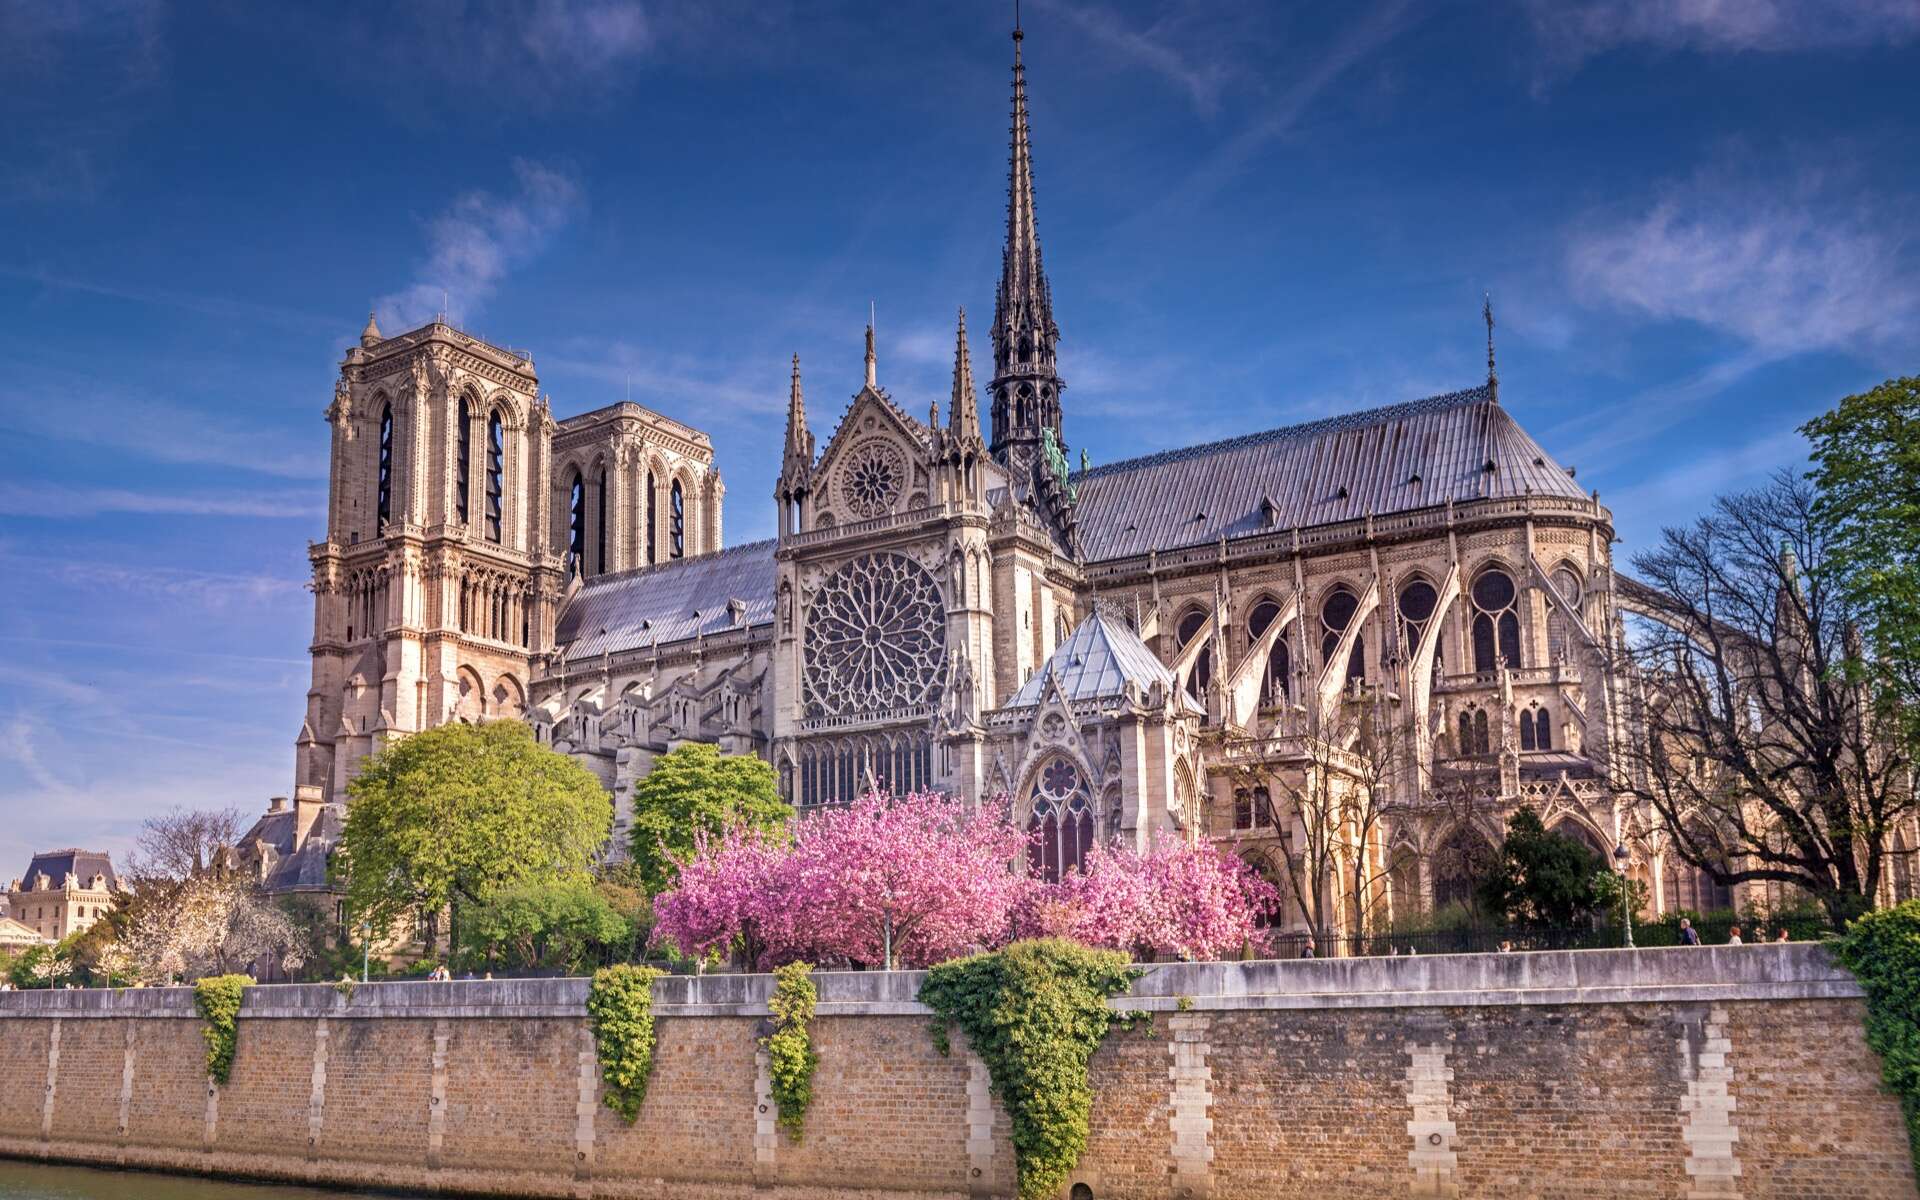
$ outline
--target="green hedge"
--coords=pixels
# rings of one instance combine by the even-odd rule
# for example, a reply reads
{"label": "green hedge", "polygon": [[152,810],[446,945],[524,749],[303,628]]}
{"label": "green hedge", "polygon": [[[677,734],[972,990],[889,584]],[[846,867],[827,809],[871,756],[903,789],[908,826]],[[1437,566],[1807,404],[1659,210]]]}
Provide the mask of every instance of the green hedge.
{"label": "green hedge", "polygon": [[637,1118],[645,1096],[656,1043],[654,1020],[651,1008],[651,985],[663,972],[650,967],[620,963],[595,972],[586,1004],[596,1043],[596,1053],[605,1086],[604,1103],[631,1125]]}
{"label": "green hedge", "polygon": [[1112,1024],[1132,1019],[1109,1008],[1108,999],[1125,993],[1141,973],[1119,952],[1098,951],[1059,938],[1017,942],[1007,948],[934,966],[920,989],[919,998],[940,1014],[933,1031],[942,1053],[947,1053],[947,1025],[957,1023],[989,1070],[993,1088],[1010,1115],[1020,1200],[1046,1200],[1057,1193],[1085,1149],[1092,1096],[1087,1063]]}
{"label": "green hedge", "polygon": [[201,979],[194,984],[196,1009],[206,1023],[203,1033],[207,1049],[207,1069],[209,1077],[222,1087],[228,1082],[237,1048],[237,1020],[244,990],[254,982],[247,975],[229,974]]}
{"label": "green hedge", "polygon": [[769,1051],[772,1091],[779,1115],[778,1120],[797,1144],[802,1138],[805,1115],[812,1098],[812,1079],[820,1059],[811,1040],[809,1025],[817,1002],[817,989],[810,976],[811,964],[796,962],[775,969],[775,987],[768,1003],[775,1029],[761,1043]]}
{"label": "green hedge", "polygon": [[1868,1009],[1866,1032],[1868,1043],[1880,1055],[1885,1083],[1899,1097],[1906,1116],[1911,1148],[1916,1163],[1920,1163],[1920,899],[1859,916],[1831,943],[1840,962],[1853,973],[1866,993]]}

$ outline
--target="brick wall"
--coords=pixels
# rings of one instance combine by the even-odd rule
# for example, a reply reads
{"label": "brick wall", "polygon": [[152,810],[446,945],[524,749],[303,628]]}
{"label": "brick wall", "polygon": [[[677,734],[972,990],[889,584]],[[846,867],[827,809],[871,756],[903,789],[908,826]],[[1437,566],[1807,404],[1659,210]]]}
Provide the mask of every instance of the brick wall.
{"label": "brick wall", "polygon": [[[1153,967],[1122,1005],[1155,1011],[1152,1029],[1116,1030],[1093,1058],[1092,1137],[1075,1179],[1098,1197],[1914,1197],[1902,1118],[1861,1035],[1862,1000],[1816,946],[1763,947]],[[647,1101],[633,1127],[601,1105],[581,980],[372,985],[347,998],[327,987],[260,987],[246,995],[232,1081],[209,1090],[200,1027],[187,990],[0,994],[0,1154],[491,1195],[679,1198],[1009,1195],[1014,1181],[1008,1122],[961,1037],[949,1058],[935,1052],[913,973],[823,974],[815,1035],[822,1059],[802,1144],[775,1130],[764,1061],[753,1041],[768,989],[766,977],[671,978],[656,985],[659,1044]]]}

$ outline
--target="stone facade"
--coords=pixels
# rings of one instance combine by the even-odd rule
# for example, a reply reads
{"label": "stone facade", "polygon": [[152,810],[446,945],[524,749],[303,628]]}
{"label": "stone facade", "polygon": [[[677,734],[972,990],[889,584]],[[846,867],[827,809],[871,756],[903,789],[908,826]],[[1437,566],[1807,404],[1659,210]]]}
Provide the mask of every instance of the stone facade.
{"label": "stone facade", "polygon": [[1743,901],[1667,851],[1651,816],[1623,799],[1621,739],[1632,736],[1633,683],[1616,668],[1632,594],[1614,570],[1611,513],[1522,429],[1501,401],[1488,309],[1487,378],[1457,392],[1115,463],[1070,462],[1067,375],[1037,228],[1025,71],[1015,39],[1007,224],[983,386],[960,315],[950,393],[903,405],[884,387],[870,327],[862,382],[823,445],[815,444],[797,359],[793,362],[774,539],[721,549],[723,489],[706,434],[627,402],[556,420],[527,353],[494,347],[439,322],[390,338],[370,324],[341,367],[333,407],[332,499],[326,540],[314,545],[313,681],[297,751],[295,805],[327,805],[326,820],[264,822],[253,836],[291,866],[270,885],[324,879],[347,779],[381,741],[449,721],[525,717],[543,741],[587,763],[615,798],[615,852],[624,845],[632,793],[659,755],[689,740],[768,758],[796,808],[847,800],[869,787],[942,789],[973,803],[1002,803],[1037,836],[1032,865],[1046,875],[1073,868],[1095,843],[1144,847],[1157,837],[1217,840],[1277,879],[1317,841],[1340,886],[1312,913],[1292,902],[1283,925],[1369,932],[1466,895],[1519,803],[1605,856],[1626,842],[1656,910],[1724,908]]}
{"label": "stone facade", "polygon": [[84,930],[103,917],[116,905],[120,887],[108,854],[70,848],[35,854],[23,876],[12,880],[6,893],[7,909],[11,921],[32,931],[39,939],[52,943]]}
{"label": "stone facade", "polygon": [[[1154,1011],[1153,1028],[1112,1031],[1090,1063],[1094,1098],[1089,1145],[1070,1182],[1097,1199],[1467,1196],[1910,1198],[1915,1184],[1901,1113],[1862,1037],[1859,989],[1813,945],[1735,948],[1192,965],[1153,968],[1118,1005]],[[933,1047],[915,973],[824,973],[813,1032],[821,1058],[801,1143],[769,1125],[755,1038],[772,980],[764,975],[664,979],[655,985],[658,1049],[644,1107],[631,1127],[601,1104],[581,979],[365,985],[348,998],[326,984],[249,989],[230,1084],[210,1089],[189,989],[0,995],[0,1069],[27,1101],[0,1106],[0,1154],[294,1180],[505,1196],[682,1197],[1010,1196],[1015,1182],[1008,1121],[962,1038],[945,1058]]]}

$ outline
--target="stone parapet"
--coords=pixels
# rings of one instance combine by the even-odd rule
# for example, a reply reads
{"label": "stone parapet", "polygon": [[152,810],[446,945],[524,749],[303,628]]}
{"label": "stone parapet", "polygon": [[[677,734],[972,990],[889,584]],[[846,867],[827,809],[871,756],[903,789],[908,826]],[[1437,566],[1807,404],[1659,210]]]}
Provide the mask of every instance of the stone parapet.
{"label": "stone parapet", "polygon": [[[1150,1011],[1547,1005],[1858,998],[1863,994],[1851,976],[1817,943],[1761,945],[1144,965],[1129,995],[1112,1001],[1117,1009]],[[262,985],[246,990],[241,1015],[248,1018],[521,1018],[582,1016],[590,980],[585,978],[374,982],[347,989],[332,984]],[[0,1017],[69,1017],[197,1018],[190,988],[30,991],[0,994]],[[654,984],[654,1010],[662,1016],[758,1017],[766,1015],[774,978],[763,973],[663,977]],[[932,1011],[915,999],[926,972],[816,971],[820,1016],[927,1016]]]}

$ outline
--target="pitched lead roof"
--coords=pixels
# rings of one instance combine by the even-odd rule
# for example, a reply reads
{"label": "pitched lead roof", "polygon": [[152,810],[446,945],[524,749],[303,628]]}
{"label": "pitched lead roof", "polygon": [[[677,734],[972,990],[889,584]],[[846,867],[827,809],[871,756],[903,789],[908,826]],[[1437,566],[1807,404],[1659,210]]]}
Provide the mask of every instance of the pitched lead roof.
{"label": "pitched lead roof", "polygon": [[[772,622],[776,540],[769,539],[668,563],[590,578],[566,605],[557,623],[556,640],[570,661],[746,627]],[[737,599],[743,607],[737,620],[728,603]]]}
{"label": "pitched lead roof", "polygon": [[1131,629],[1096,609],[1058,646],[1048,660],[1003,707],[1011,709],[1037,705],[1042,698],[1049,676],[1057,675],[1067,702],[1121,697],[1131,682],[1144,692],[1157,683],[1167,689],[1173,689],[1173,675]]}
{"label": "pitched lead roof", "polygon": [[1485,386],[1100,466],[1077,474],[1080,544],[1088,561],[1131,556],[1289,528],[1313,526],[1454,502],[1535,495],[1585,500],[1585,493],[1507,413]]}

